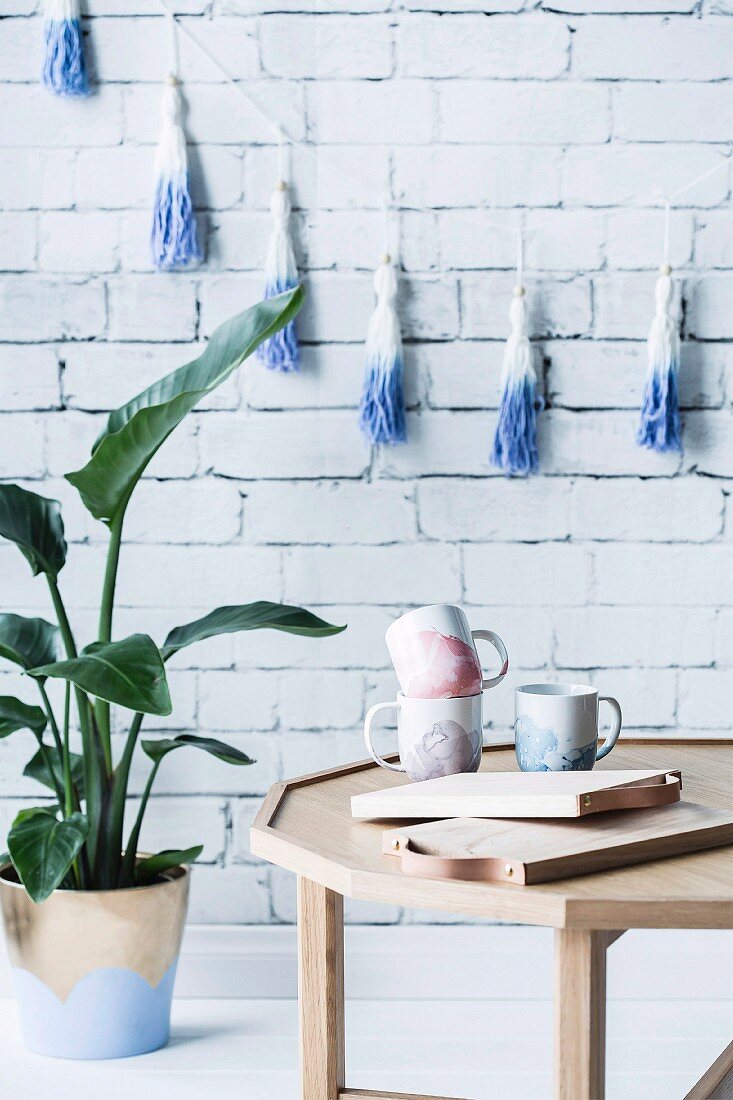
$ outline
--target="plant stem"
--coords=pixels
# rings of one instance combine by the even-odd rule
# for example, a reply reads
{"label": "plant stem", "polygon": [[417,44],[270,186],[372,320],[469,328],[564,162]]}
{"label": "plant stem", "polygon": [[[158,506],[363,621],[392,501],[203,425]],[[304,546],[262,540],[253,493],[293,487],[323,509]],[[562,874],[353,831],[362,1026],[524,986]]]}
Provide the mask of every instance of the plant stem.
{"label": "plant stem", "polygon": [[71,685],[68,680],[65,685],[64,719],[63,736],[63,755],[65,800],[65,811],[67,816],[80,806],[73,787],[71,768],[69,742],[70,712],[70,691]]}
{"label": "plant stem", "polygon": [[[59,754],[60,761],[63,761],[63,749],[59,730],[51,704],[44,686],[42,680],[36,680],[42,699],[45,711],[50,724],[56,748]],[[68,681],[67,683],[67,692],[68,690]]]}
{"label": "plant stem", "polygon": [[132,884],[134,880],[134,869],[140,832],[147,804],[156,775],[161,761],[157,760],[152,768],[141,799],[140,807],[125,850],[119,881],[120,886]]}
{"label": "plant stem", "polygon": [[[75,694],[82,737],[84,766],[86,811],[90,826],[88,838],[85,843],[90,864],[94,863],[98,841],[103,799],[103,788],[106,778],[104,767],[105,761],[100,755],[100,750],[94,726],[92,710],[88,695],[75,685]],[[71,660],[77,656],[77,649],[63,602],[55,579],[46,573],[50,592],[67,657]]]}
{"label": "plant stem", "polygon": [[105,841],[107,848],[107,857],[110,862],[114,859],[121,860],[124,823],[124,817],[130,769],[138,736],[144,717],[143,713],[137,712],[133,719],[122,756],[113,775],[107,834]]}
{"label": "plant stem", "polygon": [[[107,642],[111,641],[115,590],[121,543],[122,529],[126,504],[119,509],[110,525],[110,535],[101,597],[98,636],[99,641]],[[97,720],[107,763],[108,772],[112,771],[111,752],[110,706],[106,700],[98,700],[95,708]]]}

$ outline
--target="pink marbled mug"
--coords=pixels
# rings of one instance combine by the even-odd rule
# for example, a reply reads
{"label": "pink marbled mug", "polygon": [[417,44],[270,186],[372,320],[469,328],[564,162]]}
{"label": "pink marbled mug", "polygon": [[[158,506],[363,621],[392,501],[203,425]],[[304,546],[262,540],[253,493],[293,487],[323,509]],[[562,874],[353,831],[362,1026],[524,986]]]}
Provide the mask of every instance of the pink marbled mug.
{"label": "pink marbled mug", "polygon": [[[386,642],[405,698],[442,699],[473,696],[500,683],[509,668],[508,656],[503,642],[494,632],[486,630],[471,630],[464,612],[457,606],[446,604],[434,604],[411,611],[397,619],[386,631]],[[490,679],[484,677],[474,643],[475,639],[488,640],[499,653],[502,663],[499,673]]]}

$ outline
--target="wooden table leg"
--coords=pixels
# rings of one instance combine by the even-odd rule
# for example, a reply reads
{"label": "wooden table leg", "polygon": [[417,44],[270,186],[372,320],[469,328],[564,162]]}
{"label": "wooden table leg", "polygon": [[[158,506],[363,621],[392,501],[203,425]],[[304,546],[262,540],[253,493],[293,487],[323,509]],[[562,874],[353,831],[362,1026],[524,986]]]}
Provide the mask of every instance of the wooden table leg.
{"label": "wooden table leg", "polygon": [[298,881],[299,1006],[300,1035],[301,1093],[303,1100],[338,1100],[339,1092],[345,1085],[344,1038],[344,963],[343,896],[301,876]]}
{"label": "wooden table leg", "polygon": [[622,933],[564,929],[558,929],[555,936],[555,1100],[605,1100],[606,948]]}

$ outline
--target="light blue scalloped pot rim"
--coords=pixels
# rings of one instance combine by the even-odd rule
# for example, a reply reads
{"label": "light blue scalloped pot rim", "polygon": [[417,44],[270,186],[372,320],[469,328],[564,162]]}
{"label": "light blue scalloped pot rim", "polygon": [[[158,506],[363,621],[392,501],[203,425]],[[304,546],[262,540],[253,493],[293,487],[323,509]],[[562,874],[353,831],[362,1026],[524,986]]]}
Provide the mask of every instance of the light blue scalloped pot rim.
{"label": "light blue scalloped pot rim", "polygon": [[0,900],[19,1013],[23,1041],[29,1050],[51,1057],[74,1059],[122,1058],[146,1053],[164,1046],[169,1038],[172,994],[187,908],[190,874],[186,867],[175,868],[163,881],[150,886],[114,891],[56,891],[42,904],[33,903],[9,866],[0,868]]}

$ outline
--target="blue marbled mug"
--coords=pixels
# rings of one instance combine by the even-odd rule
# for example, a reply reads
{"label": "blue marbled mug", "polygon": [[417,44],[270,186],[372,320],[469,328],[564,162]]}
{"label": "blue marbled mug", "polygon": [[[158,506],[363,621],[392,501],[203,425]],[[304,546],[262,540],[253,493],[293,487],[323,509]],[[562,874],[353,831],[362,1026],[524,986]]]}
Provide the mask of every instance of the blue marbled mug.
{"label": "blue marbled mug", "polygon": [[[575,684],[532,684],[519,687],[515,692],[515,748],[518,764],[523,771],[546,771],[591,770],[596,762],[608,754],[616,743],[621,729],[622,719],[621,709],[615,697],[599,696],[597,689],[591,686]],[[608,702],[614,713],[614,724],[602,747],[598,749],[598,715],[600,702]]]}

